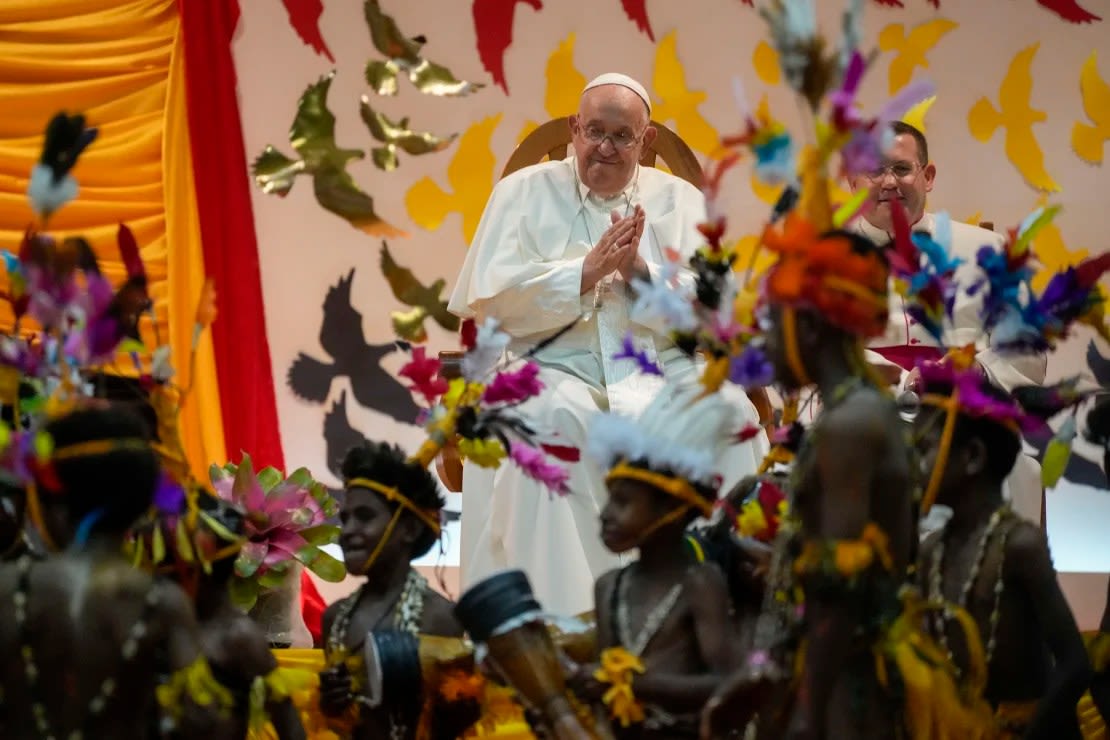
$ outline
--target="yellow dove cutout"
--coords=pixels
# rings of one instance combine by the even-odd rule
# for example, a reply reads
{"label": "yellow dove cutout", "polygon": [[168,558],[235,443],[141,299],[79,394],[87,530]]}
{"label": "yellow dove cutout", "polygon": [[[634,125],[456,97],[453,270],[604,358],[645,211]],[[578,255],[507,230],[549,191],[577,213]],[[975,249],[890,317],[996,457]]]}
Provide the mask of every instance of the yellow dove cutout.
{"label": "yellow dove cutout", "polygon": [[1103,163],[1104,143],[1110,139],[1110,85],[1100,77],[1097,62],[1097,53],[1093,51],[1084,64],[1080,74],[1080,86],[1084,110],[1087,116],[1094,124],[1093,126],[1078,120],[1074,123],[1071,139],[1073,149],[1080,158],[1091,164],[1099,164]]}
{"label": "yellow dove cutout", "polygon": [[904,24],[897,23],[888,25],[879,33],[878,47],[881,51],[896,53],[890,64],[888,75],[890,95],[895,94],[911,81],[916,67],[926,69],[930,66],[926,55],[935,48],[943,36],[957,28],[959,24],[947,19],[939,18],[924,22],[914,27],[906,34]]}
{"label": "yellow dove cutout", "polygon": [[491,145],[491,138],[502,117],[502,113],[486,118],[470,126],[459,139],[456,150],[447,167],[447,181],[454,191],[446,192],[431,178],[425,177],[413,184],[404,197],[406,208],[412,221],[426,230],[437,230],[449,213],[460,213],[462,220],[462,231],[467,246],[471,242],[494,184],[496,161]]}
{"label": "yellow dove cutout", "polygon": [[[555,49],[548,58],[545,71],[546,85],[544,103],[545,111],[551,119],[571,115],[577,111],[581,93],[587,83],[585,76],[575,67],[574,58],[575,35],[572,31]],[[524,125],[516,141],[517,146],[534,130],[542,124],[529,120]]]}
{"label": "yellow dove cutout", "polygon": [[1044,154],[1033,130],[1033,124],[1044,122],[1047,118],[1045,112],[1031,108],[1032,79],[1031,66],[1039,47],[1039,43],[1026,48],[1015,55],[999,88],[999,110],[985,97],[979,99],[968,113],[969,132],[980,142],[988,142],[1000,126],[1005,130],[1005,154],[1031,187],[1044,192],[1055,192],[1061,189],[1045,168]]}
{"label": "yellow dove cutout", "polygon": [[982,221],[982,211],[978,211],[963,220],[963,222],[974,226],[978,226]]}
{"label": "yellow dove cutout", "polygon": [[[1076,264],[1089,255],[1088,249],[1079,248],[1073,251],[1065,244],[1059,225],[1059,219],[1056,219],[1040,230],[1035,237],[1032,247],[1038,268],[1031,281],[1034,289],[1038,291],[1043,290],[1052,276],[1058,272]],[[1047,198],[1043,195],[1038,200],[1037,205],[1042,208],[1050,205]]]}
{"label": "yellow dove cutout", "polygon": [[659,42],[656,52],[653,80],[654,98],[653,119],[662,123],[673,120],[676,133],[693,149],[708,155],[716,155],[720,142],[720,135],[698,111],[698,106],[707,99],[707,92],[691,90],[687,87],[684,68],[677,56],[675,31],[671,31]]}
{"label": "yellow dove cutout", "polygon": [[781,80],[781,71],[778,53],[765,39],[758,43],[753,52],[752,63],[757,75],[762,82],[768,85],[778,85]]}
{"label": "yellow dove cutout", "polygon": [[926,131],[925,117],[937,99],[935,94],[922,100],[911,107],[901,119],[904,122],[913,126],[923,133],[927,132]]}

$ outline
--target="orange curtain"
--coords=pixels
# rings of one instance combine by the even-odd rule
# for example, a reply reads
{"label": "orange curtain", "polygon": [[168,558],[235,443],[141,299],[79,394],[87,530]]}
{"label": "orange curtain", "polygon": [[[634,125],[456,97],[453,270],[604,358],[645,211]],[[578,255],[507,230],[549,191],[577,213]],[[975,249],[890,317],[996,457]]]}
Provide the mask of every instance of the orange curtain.
{"label": "orange curtain", "polygon": [[[48,231],[56,235],[81,234],[90,242],[106,275],[116,281],[125,275],[114,240],[119,222],[133,230],[148,272],[156,320],[144,329],[144,340],[170,344],[180,385],[193,387],[182,414],[183,439],[193,472],[204,479],[209,462],[225,462],[225,452],[214,357],[209,336],[202,337],[190,377],[194,309],[205,277],[197,216],[185,103],[184,64],[176,0],[3,0],[0,4],[0,200],[0,247],[14,252],[32,215],[25,193],[29,171],[39,156],[45,124],[56,111],[82,112],[101,133],[73,170],[81,188],[77,199],[52,218]],[[7,305],[0,306],[0,328],[10,330],[13,318]]]}

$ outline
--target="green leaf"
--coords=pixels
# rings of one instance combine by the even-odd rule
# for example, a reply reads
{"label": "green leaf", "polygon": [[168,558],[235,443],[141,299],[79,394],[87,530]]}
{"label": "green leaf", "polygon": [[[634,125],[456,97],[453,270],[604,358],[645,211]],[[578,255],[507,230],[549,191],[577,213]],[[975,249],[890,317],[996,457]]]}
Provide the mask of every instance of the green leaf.
{"label": "green leaf", "polygon": [[337,542],[340,534],[340,527],[328,524],[322,524],[301,530],[299,533],[310,545],[319,546],[330,544]]}
{"label": "green leaf", "polygon": [[242,463],[238,467],[235,472],[235,476],[232,491],[239,497],[245,496],[247,491],[254,485],[256,478],[249,456],[244,455]]}
{"label": "green leaf", "polygon": [[268,467],[258,472],[257,476],[263,491],[268,493],[284,480],[280,471],[272,467]]}
{"label": "green leaf", "polygon": [[322,579],[329,582],[340,582],[347,576],[345,565],[341,562],[322,550],[316,550],[314,555],[309,562],[305,562],[305,566],[313,573]]}
{"label": "green leaf", "polygon": [[275,589],[283,587],[286,583],[288,578],[288,574],[284,569],[272,568],[265,573],[258,577],[257,581],[260,588],[269,589]]}
{"label": "green leaf", "polygon": [[265,555],[253,556],[251,550],[243,549],[240,552],[235,562],[235,573],[242,578],[250,578],[254,576],[262,564]]}
{"label": "green leaf", "polygon": [[315,481],[313,479],[310,472],[307,468],[302,467],[294,471],[287,479],[288,482],[302,488],[306,488],[310,489]]}
{"label": "green leaf", "polygon": [[226,467],[222,467],[213,463],[209,468],[209,475],[210,481],[214,483],[228,478],[234,475]]}
{"label": "green leaf", "polygon": [[257,600],[259,588],[257,583],[253,579],[233,578],[229,584],[229,590],[232,600],[236,606],[245,611],[249,611],[255,604]]}
{"label": "green leaf", "polygon": [[1071,455],[1071,444],[1058,438],[1053,438],[1049,443],[1044,454],[1042,462],[1042,484],[1047,488],[1055,487],[1064,473]]}

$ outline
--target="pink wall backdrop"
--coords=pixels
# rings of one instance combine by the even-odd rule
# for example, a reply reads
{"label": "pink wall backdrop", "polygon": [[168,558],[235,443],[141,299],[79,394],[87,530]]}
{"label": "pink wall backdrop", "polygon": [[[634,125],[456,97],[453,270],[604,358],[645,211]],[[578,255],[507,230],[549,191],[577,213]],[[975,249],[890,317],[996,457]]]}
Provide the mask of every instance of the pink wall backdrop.
{"label": "pink wall backdrop", "polygon": [[[335,63],[300,40],[279,2],[245,2],[235,45],[245,143],[251,158],[269,143],[291,154],[288,135],[298,98],[307,85],[335,69],[329,100],[340,146],[367,150],[368,157],[347,167],[357,183],[373,197],[377,213],[410,236],[388,240],[393,257],[426,284],[444,277],[449,291],[492,183],[523,133],[536,123],[572,112],[583,81],[605,71],[623,71],[642,80],[656,100],[656,118],[670,125],[705,157],[719,134],[740,128],[731,79],[740,77],[753,106],[766,96],[772,113],[789,124],[798,117],[795,100],[777,77],[764,41],[766,24],[743,0],[526,0],[477,0],[480,9],[512,31],[502,58],[505,88],[495,85],[481,58],[472,0],[381,0],[405,36],[425,35],[424,55],[485,88],[465,98],[424,96],[403,78],[395,98],[371,93],[362,74],[367,60],[383,58],[372,46],[360,1],[325,0],[317,28]],[[940,0],[938,9],[925,0],[904,0],[902,9],[868,1],[864,43],[882,49],[861,96],[874,109],[909,79],[925,75],[936,83],[939,96],[924,120],[939,178],[930,205],[960,220],[981,219],[1012,226],[1043,201],[1064,204],[1057,229],[1040,247],[1048,264],[1067,259],[1066,250],[1105,251],[1110,169],[1083,160],[1072,149],[1072,132],[1077,122],[1091,123],[1080,77],[1093,52],[1095,82],[1110,80],[1110,0],[1081,0],[1087,11],[1106,20],[1075,25],[1033,0]],[[252,191],[283,447],[288,466],[307,465],[327,480],[324,418],[345,394],[349,422],[368,437],[393,439],[411,448],[421,438],[417,428],[394,418],[410,408],[390,377],[405,360],[399,352],[364,351],[355,382],[339,376],[326,389],[323,404],[296,397],[285,379],[299,353],[328,361],[319,339],[325,293],[353,268],[351,304],[361,315],[361,331],[369,345],[386,345],[393,339],[388,312],[406,308],[393,297],[379,269],[380,238],[368,236],[316,204],[310,179],[301,177],[285,199]],[[1050,493],[1050,527],[1058,563],[1064,571],[1110,570],[1110,548],[1096,523],[1110,521],[1110,496],[1063,490]],[[368,158],[374,142],[359,116],[359,99],[367,93],[373,106],[396,120],[407,116],[413,129],[459,136],[446,150],[418,157],[400,153],[399,169],[383,173]],[[736,238],[757,232],[769,208],[742,167],[725,182],[732,233]],[[1083,358],[1090,335],[1077,336],[1051,363],[1051,375],[1065,374]],[[1007,155],[1007,141],[1031,141],[1043,154],[1043,168],[1023,161],[1023,172]],[[986,142],[973,137],[968,115],[978,105],[979,126],[1000,125]],[[432,351],[455,346],[454,337],[428,322]],[[818,2],[825,27],[835,30],[841,2]],[[647,24],[633,22],[623,8],[644,5]],[[1058,183],[1058,193],[1038,192],[1026,179]],[[1043,113],[1043,121],[1022,125],[1029,107]],[[358,345],[356,322],[348,322],[349,342]],[[1110,131],[1110,111],[1101,110],[1103,131]],[[488,32],[481,34],[483,48],[497,45]]]}

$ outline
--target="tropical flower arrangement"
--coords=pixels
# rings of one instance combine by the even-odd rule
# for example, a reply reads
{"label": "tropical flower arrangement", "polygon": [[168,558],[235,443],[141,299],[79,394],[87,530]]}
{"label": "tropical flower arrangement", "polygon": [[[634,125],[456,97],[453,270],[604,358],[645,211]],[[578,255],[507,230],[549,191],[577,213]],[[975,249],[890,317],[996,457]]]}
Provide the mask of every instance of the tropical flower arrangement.
{"label": "tropical flower arrangement", "polygon": [[326,522],[338,511],[338,504],[322,484],[314,480],[307,469],[300,468],[287,477],[270,466],[256,473],[249,455],[244,455],[239,465],[229,463],[223,467],[213,466],[210,470],[211,481],[217,496],[245,512],[245,541],[235,563],[234,576],[230,586],[233,600],[243,609],[249,610],[263,593],[277,590],[286,585],[295,565],[299,563],[324,580],[332,582],[342,581],[346,572],[343,564],[320,548],[338,541],[339,527]]}
{"label": "tropical flower arrangement", "polygon": [[465,352],[461,376],[450,380],[442,378],[440,359],[427,356],[423,346],[412,347],[412,358],[398,373],[410,382],[412,391],[423,398],[427,406],[420,418],[429,437],[411,458],[427,466],[445,445],[455,443],[460,457],[482,467],[496,468],[507,458],[529,476],[557,494],[566,494],[569,473],[559,462],[576,462],[579,458],[578,448],[541,441],[540,431],[518,410],[522,404],[540,394],[544,387],[539,377],[540,368],[530,357],[559,338],[569,327],[565,328],[540,344],[519,361],[507,364],[501,360],[509,339],[493,319],[488,319],[480,328],[471,321],[464,322],[461,333]]}

